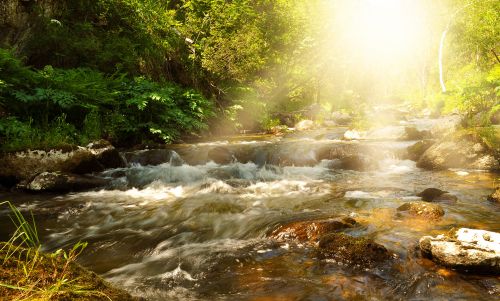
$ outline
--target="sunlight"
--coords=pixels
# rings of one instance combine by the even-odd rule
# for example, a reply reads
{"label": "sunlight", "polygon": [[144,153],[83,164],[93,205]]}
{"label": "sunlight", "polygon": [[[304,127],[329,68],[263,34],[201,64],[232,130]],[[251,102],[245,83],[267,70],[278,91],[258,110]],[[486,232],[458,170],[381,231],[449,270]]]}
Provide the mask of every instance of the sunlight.
{"label": "sunlight", "polygon": [[380,65],[407,62],[416,54],[423,49],[425,38],[425,18],[423,14],[422,1],[408,0],[363,0],[361,1],[350,1],[345,12],[342,8],[340,14],[345,15],[339,19],[344,25],[342,33],[344,37],[345,45],[351,53],[357,54],[357,58],[365,62],[370,62]]}

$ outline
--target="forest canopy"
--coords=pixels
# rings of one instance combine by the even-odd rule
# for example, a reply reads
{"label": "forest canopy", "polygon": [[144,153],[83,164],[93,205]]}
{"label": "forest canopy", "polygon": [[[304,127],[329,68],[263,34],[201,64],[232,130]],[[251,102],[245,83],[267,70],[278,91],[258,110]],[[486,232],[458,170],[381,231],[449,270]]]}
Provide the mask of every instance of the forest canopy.
{"label": "forest canopy", "polygon": [[[107,0],[19,1],[9,0],[0,5],[0,71],[0,136],[4,150],[45,146],[63,143],[84,143],[102,136],[120,145],[149,141],[172,142],[188,135],[243,129],[259,130],[280,123],[277,113],[304,114],[312,105],[319,106],[325,114],[337,110],[353,111],[362,116],[363,108],[391,103],[407,103],[413,108],[431,110],[434,114],[458,112],[470,117],[472,126],[488,126],[499,109],[500,63],[499,58],[500,2],[492,0],[477,1],[469,0],[407,1],[385,0],[336,1],[320,0],[169,0]],[[439,81],[439,50],[441,40],[443,75],[447,90],[444,94]]]}

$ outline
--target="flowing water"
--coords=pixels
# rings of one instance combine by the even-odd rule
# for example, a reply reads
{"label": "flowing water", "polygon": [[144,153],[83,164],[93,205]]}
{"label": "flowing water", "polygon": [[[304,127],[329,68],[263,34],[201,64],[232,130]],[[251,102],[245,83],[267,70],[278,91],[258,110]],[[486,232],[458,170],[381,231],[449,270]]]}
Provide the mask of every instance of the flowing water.
{"label": "flowing water", "polygon": [[[461,226],[496,231],[500,231],[500,206],[487,201],[486,197],[492,190],[499,175],[476,170],[451,170],[434,172],[418,169],[413,161],[400,160],[394,155],[412,143],[386,139],[347,142],[336,140],[344,129],[336,129],[312,138],[297,135],[249,140],[221,141],[176,147],[180,157],[190,163],[152,166],[132,165],[126,168],[106,171],[101,175],[113,179],[111,184],[104,190],[58,195],[36,195],[13,193],[0,195],[0,199],[9,199],[22,208],[34,212],[46,251],[69,247],[79,241],[86,241],[90,244],[79,259],[80,263],[133,294],[152,300],[450,300],[492,300],[500,297],[500,277],[469,275],[443,268],[420,256],[417,247],[418,239],[424,235],[434,235]],[[313,248],[306,245],[271,240],[265,236],[279,225],[291,221],[333,217],[352,216],[363,226],[347,231],[350,235],[371,237],[398,255],[391,263],[368,269],[351,268],[338,263],[317,259]],[[436,222],[396,216],[396,208],[410,200],[418,200],[417,193],[428,187],[437,187],[458,196],[458,202],[441,204],[446,213],[442,220]],[[369,171],[341,170],[330,160],[315,160],[319,148],[328,145],[353,145],[367,152],[377,153],[377,166]],[[246,150],[249,160],[222,165],[207,161],[207,152],[216,145]],[[7,210],[1,210],[1,236],[6,237],[8,230]],[[273,155],[281,155],[279,160],[266,160]],[[397,128],[379,134],[386,137]]]}

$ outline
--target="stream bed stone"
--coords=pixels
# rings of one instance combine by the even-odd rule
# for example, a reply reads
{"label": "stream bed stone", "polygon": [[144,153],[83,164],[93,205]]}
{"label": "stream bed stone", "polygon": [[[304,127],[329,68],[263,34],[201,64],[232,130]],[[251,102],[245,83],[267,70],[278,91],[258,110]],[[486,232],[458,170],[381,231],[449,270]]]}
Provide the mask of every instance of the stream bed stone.
{"label": "stream bed stone", "polygon": [[484,272],[487,273],[500,274],[500,233],[489,231],[464,228],[461,228],[446,235],[442,234],[435,237],[425,236],[420,239],[419,245],[423,255],[429,257],[434,261],[445,266],[463,270]]}

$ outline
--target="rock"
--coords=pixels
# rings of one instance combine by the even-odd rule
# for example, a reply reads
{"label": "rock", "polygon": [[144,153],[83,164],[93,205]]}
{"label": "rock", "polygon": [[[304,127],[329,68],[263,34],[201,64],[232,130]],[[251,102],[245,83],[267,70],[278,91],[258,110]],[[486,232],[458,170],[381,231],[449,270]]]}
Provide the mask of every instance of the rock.
{"label": "rock", "polygon": [[419,244],[423,255],[429,257],[434,261],[442,265],[456,269],[489,273],[500,274],[500,233],[490,231],[461,228],[447,235],[439,235],[435,237],[425,236],[420,239]]}
{"label": "rock", "polygon": [[106,168],[121,168],[126,167],[126,163],[118,151],[114,147],[111,143],[106,140],[101,139],[101,140],[91,143],[86,146],[96,158],[99,163]]}
{"label": "rock", "polygon": [[299,131],[301,131],[310,130],[314,128],[314,122],[311,120],[303,120],[295,124],[295,129]]}
{"label": "rock", "polygon": [[430,137],[431,136],[430,131],[424,130],[420,131],[414,127],[405,127],[405,133],[401,139],[402,140],[410,141],[419,140],[425,139]]}
{"label": "rock", "polygon": [[355,130],[349,130],[344,133],[343,138],[345,140],[357,140],[361,139],[361,136],[359,132]]}
{"label": "rock", "polygon": [[340,159],[341,163],[340,164],[340,168],[342,169],[349,170],[364,171],[376,168],[376,163],[370,158],[366,156],[362,155],[350,155],[352,156],[347,156]]}
{"label": "rock", "polygon": [[[0,179],[13,179],[17,182],[24,180],[29,179],[42,172],[55,172],[57,171],[75,173],[86,173],[96,171],[102,171],[102,166],[97,162],[95,157],[88,149],[81,147],[71,147],[49,150],[50,151],[40,150],[30,150],[5,154],[0,159]],[[90,166],[98,169],[93,171],[89,166]],[[85,167],[86,164],[90,165]]]}
{"label": "rock", "polygon": [[281,226],[272,232],[269,236],[278,240],[293,240],[304,243],[304,242],[314,244],[318,242],[320,238],[326,234],[353,227],[356,225],[356,221],[351,218],[345,218],[341,219],[333,219],[309,221],[300,221],[294,222]]}
{"label": "rock", "polygon": [[331,116],[331,120],[336,124],[340,126],[346,126],[350,124],[353,120],[353,119],[349,114],[340,112],[338,111],[334,111],[336,112],[332,112]]}
{"label": "rock", "polygon": [[424,154],[426,150],[430,148],[434,143],[434,141],[430,140],[422,140],[406,148],[407,154],[406,158],[413,161],[418,161],[420,157]]}
{"label": "rock", "polygon": [[24,188],[27,190],[34,192],[59,192],[78,191],[90,189],[103,186],[108,184],[108,180],[96,177],[57,172],[42,172],[34,177]]}
{"label": "rock", "polygon": [[455,136],[435,143],[428,149],[424,153],[417,162],[417,167],[434,170],[453,168],[475,169],[490,170],[500,170],[500,165],[499,161],[495,156],[494,151],[488,148],[475,138],[467,135],[459,137],[455,135]]}
{"label": "rock", "polygon": [[364,267],[369,267],[391,258],[390,252],[383,246],[370,239],[350,236],[343,233],[332,233],[322,237],[319,243],[319,254],[321,258],[333,259],[342,263],[352,265],[358,265]]}
{"label": "rock", "polygon": [[449,192],[445,191],[435,188],[428,188],[423,191],[417,194],[417,196],[421,197],[423,201],[432,201],[438,197]]}
{"label": "rock", "polygon": [[441,218],[445,213],[443,209],[440,205],[431,203],[421,202],[410,202],[404,204],[397,208],[398,213],[402,213],[407,214],[413,217],[418,217],[427,219],[431,220],[435,220]]}
{"label": "rock", "polygon": [[435,124],[431,127],[430,132],[431,136],[434,138],[444,137],[453,133],[458,129],[461,123],[462,119],[459,115],[449,115],[435,120]]}
{"label": "rock", "polygon": [[178,154],[174,150],[160,149],[150,149],[144,150],[123,153],[125,158],[129,164],[139,164],[143,166],[152,165],[158,165],[166,163],[170,163],[175,166],[182,165],[182,160]]}
{"label": "rock", "polygon": [[0,182],[6,186],[10,187],[22,181],[26,181],[43,172],[57,172],[81,174],[100,172],[107,168],[125,167],[125,163],[116,149],[107,140],[100,140],[90,144],[86,147],[74,146],[69,145],[50,150],[32,150],[22,151],[4,154],[0,159]]}
{"label": "rock", "polygon": [[219,146],[212,149],[208,152],[208,158],[218,164],[228,164],[234,161],[236,159],[235,158],[232,152],[228,149],[224,147]]}
{"label": "rock", "polygon": [[488,196],[488,200],[494,202],[500,203],[500,187],[497,187],[495,191],[496,192],[494,192],[490,195]]}

